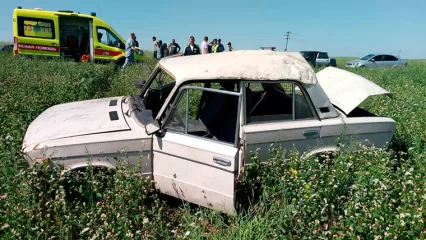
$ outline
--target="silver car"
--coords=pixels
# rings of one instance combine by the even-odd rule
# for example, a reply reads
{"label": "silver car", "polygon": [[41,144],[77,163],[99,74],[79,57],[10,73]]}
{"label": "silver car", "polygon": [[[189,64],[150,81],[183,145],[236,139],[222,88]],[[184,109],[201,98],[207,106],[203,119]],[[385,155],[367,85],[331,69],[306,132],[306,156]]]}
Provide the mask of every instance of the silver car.
{"label": "silver car", "polygon": [[359,59],[350,61],[346,63],[346,67],[349,68],[364,68],[362,67],[369,68],[393,68],[398,67],[407,66],[407,60],[399,59],[398,57],[388,54],[369,54]]}
{"label": "silver car", "polygon": [[128,163],[136,165],[142,159],[142,165],[139,169],[142,174],[154,180],[154,187],[166,194],[203,206],[229,213],[235,213],[236,184],[244,172],[245,166],[251,162],[251,152],[258,150],[260,160],[269,160],[268,148],[273,142],[288,150],[295,148],[306,157],[331,151],[340,151],[335,141],[345,128],[347,135],[364,144],[387,148],[394,134],[396,123],[393,119],[374,115],[358,107],[366,98],[376,95],[389,95],[388,91],[360,76],[338,68],[328,67],[316,74],[300,53],[265,51],[254,50],[191,56],[172,56],[161,59],[147,81],[136,81],[140,92],[134,95],[67,103],[53,106],[41,113],[29,126],[24,138],[22,152],[29,164],[45,161],[53,165],[60,164],[70,170],[87,167],[89,155],[95,166],[113,168],[117,165],[116,157],[125,151]]}

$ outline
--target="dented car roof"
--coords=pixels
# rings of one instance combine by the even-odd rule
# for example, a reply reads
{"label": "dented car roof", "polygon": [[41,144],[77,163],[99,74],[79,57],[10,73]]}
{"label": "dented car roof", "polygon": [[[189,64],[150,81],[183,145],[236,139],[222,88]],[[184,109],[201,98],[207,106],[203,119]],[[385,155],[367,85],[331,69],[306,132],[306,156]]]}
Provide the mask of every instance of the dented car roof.
{"label": "dented car roof", "polygon": [[164,58],[159,61],[159,66],[171,74],[175,78],[176,84],[180,85],[183,82],[190,80],[214,80],[221,79],[225,80],[229,79],[250,80],[295,80],[305,84],[317,84],[316,74],[309,64],[299,52],[280,52],[256,50],[241,50],[239,51],[225,52],[218,54],[210,54],[190,56],[176,56]]}

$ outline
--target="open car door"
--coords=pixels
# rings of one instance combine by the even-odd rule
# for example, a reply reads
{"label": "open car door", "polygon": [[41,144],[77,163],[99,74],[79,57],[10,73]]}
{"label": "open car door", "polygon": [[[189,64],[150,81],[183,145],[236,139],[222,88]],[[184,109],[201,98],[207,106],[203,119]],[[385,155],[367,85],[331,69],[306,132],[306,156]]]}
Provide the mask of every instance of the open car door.
{"label": "open car door", "polygon": [[182,87],[174,101],[171,105],[160,131],[153,136],[153,178],[155,185],[161,192],[201,206],[212,208],[230,214],[234,214],[235,184],[238,168],[239,149],[238,144],[238,129],[241,93],[208,88],[192,87]]}

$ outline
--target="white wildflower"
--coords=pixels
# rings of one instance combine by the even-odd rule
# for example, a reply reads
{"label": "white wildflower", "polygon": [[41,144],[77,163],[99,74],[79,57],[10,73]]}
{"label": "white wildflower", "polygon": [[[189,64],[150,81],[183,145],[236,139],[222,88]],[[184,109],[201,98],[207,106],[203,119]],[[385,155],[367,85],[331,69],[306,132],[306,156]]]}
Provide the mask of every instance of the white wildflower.
{"label": "white wildflower", "polygon": [[185,234],[185,236],[189,236],[190,235],[190,231],[187,231]]}
{"label": "white wildflower", "polygon": [[83,234],[89,231],[91,229],[87,227],[83,229],[81,233],[82,234]]}
{"label": "white wildflower", "polygon": [[145,224],[149,223],[149,219],[148,218],[144,218],[143,220],[143,224]]}

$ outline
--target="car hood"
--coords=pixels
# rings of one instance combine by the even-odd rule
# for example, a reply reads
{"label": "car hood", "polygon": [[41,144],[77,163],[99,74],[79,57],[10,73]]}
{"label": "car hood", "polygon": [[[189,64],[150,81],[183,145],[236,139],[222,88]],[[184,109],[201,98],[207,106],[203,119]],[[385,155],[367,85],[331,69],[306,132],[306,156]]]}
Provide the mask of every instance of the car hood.
{"label": "car hood", "polygon": [[365,60],[361,60],[357,59],[358,60],[353,60],[346,62],[352,64],[358,63],[362,63],[367,62]]}
{"label": "car hood", "polygon": [[390,95],[390,92],[382,88],[371,81],[361,76],[342,69],[331,67],[327,67],[316,74],[318,82],[328,96],[332,103],[346,114],[348,114],[363,102],[367,98],[374,95]]}
{"label": "car hood", "polygon": [[122,96],[113,98],[108,98],[84,101],[75,102],[57,105],[49,108],[39,115],[28,127],[23,143],[23,147],[33,144],[37,144],[44,141],[84,135],[126,130],[130,129],[124,118],[121,105]]}

